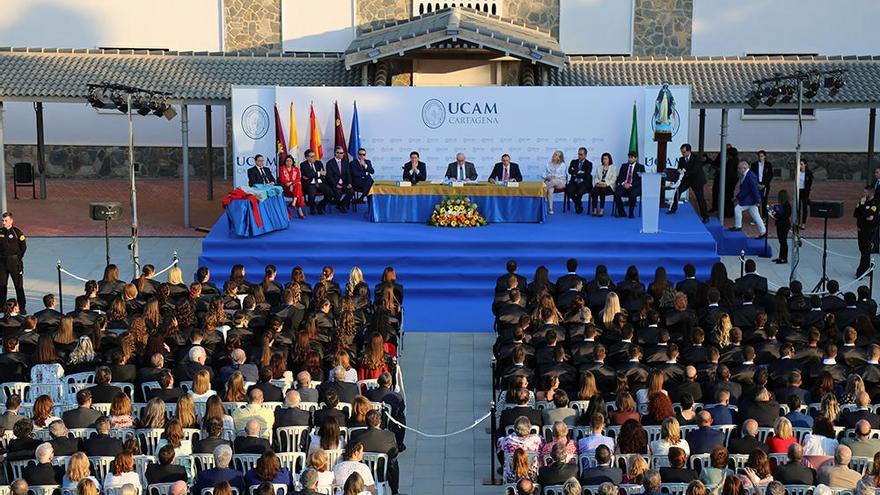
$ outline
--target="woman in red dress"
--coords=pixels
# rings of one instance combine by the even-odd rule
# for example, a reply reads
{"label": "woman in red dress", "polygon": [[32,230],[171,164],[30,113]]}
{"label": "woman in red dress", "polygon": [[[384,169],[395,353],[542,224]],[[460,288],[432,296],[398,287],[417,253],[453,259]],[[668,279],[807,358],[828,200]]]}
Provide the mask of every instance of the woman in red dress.
{"label": "woman in red dress", "polygon": [[292,206],[296,206],[298,217],[302,220],[304,217],[302,207],[304,203],[301,180],[301,173],[292,156],[287,156],[283,165],[278,169],[279,181],[283,188],[283,192],[284,196],[293,198]]}

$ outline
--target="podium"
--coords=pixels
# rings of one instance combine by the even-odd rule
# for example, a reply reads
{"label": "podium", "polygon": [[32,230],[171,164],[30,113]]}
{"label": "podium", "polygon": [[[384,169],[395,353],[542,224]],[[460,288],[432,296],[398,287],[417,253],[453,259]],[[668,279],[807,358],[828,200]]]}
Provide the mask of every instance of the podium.
{"label": "podium", "polygon": [[644,172],[640,174],[642,181],[641,187],[642,215],[642,225],[641,232],[644,233],[654,234],[659,233],[659,222],[661,186],[661,179],[664,174],[652,172]]}

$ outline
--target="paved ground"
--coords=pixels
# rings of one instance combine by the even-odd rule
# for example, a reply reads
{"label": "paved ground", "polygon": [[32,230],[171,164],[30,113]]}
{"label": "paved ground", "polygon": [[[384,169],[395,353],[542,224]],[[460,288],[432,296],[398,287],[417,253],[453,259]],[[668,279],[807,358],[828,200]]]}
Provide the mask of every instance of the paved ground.
{"label": "paved ground", "polygon": [[[47,201],[35,201],[31,199],[13,199],[12,186],[8,187],[8,208],[15,213],[17,221],[30,236],[103,236],[103,223],[89,220],[88,207],[90,202],[112,201],[121,203],[123,210],[122,218],[111,223],[111,235],[130,235],[129,185],[127,180],[103,179],[99,180],[48,180]],[[204,233],[183,227],[182,200],[182,182],[178,179],[139,179],[137,183],[138,193],[139,228],[141,236],[174,236],[203,237]],[[829,234],[832,238],[855,237],[855,226],[852,216],[852,209],[861,192],[862,183],[847,181],[816,181],[813,191],[813,199],[844,200],[845,208],[844,218],[829,222]],[[191,223],[193,227],[211,227],[222,212],[221,200],[231,188],[231,182],[214,181],[215,200],[207,201],[207,182],[193,179],[190,186],[191,208]],[[805,236],[821,237],[822,233],[820,221],[810,220]],[[711,196],[711,183],[706,186],[707,201]],[[746,227],[747,233],[754,236],[753,228]],[[783,187],[781,181],[773,190]],[[20,190],[22,198],[25,192]]]}

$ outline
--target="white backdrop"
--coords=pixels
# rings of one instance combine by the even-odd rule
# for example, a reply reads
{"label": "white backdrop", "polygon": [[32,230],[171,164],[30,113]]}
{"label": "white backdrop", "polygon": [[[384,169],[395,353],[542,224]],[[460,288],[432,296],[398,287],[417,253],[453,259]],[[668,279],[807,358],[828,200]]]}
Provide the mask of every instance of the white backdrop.
{"label": "white backdrop", "polygon": [[[313,102],[320,127],[325,158],[331,154],[334,143],[333,104],[338,100],[347,141],[350,131],[353,103],[357,101],[361,141],[373,163],[378,179],[400,179],[403,165],[412,150],[416,150],[427,164],[429,179],[441,178],[459,150],[476,166],[480,180],[486,180],[503,153],[509,153],[513,161],[519,163],[525,180],[539,180],[545,166],[554,150],[563,150],[567,162],[574,158],[578,147],[587,147],[590,161],[598,164],[601,153],[610,152],[616,165],[625,162],[629,144],[633,102],[638,106],[641,163],[650,162],[656,148],[651,138],[650,117],[659,87],[626,87],[238,87],[233,87],[232,101],[236,185],[246,182],[246,172],[255,153],[265,154],[270,164],[274,165],[274,123],[273,102],[277,102],[286,137],[289,141],[289,103],[294,103],[300,150],[304,152],[309,142],[309,105]],[[680,115],[678,131],[669,147],[670,156],[675,157],[679,146],[688,136],[689,87],[673,87],[672,91]]]}

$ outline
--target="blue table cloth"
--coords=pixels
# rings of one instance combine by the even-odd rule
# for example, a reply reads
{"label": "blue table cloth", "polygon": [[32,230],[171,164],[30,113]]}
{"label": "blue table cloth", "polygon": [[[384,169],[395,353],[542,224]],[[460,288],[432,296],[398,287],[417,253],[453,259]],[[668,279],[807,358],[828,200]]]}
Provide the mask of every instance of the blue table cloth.
{"label": "blue table cloth", "polygon": [[259,212],[262,222],[262,226],[258,226],[253,213],[253,203],[248,199],[239,199],[231,201],[226,208],[226,214],[229,225],[229,232],[240,237],[254,237],[273,231],[287,229],[289,225],[289,219],[287,207],[282,195],[271,195],[262,201],[258,201]]}
{"label": "blue table cloth", "polygon": [[[413,195],[377,194],[370,194],[370,206],[369,217],[371,222],[378,223],[426,223],[430,218],[435,207],[447,196],[430,194],[422,195]],[[516,196],[484,196],[468,195],[472,202],[477,204],[479,213],[490,223],[542,223],[545,218],[546,197]]]}

